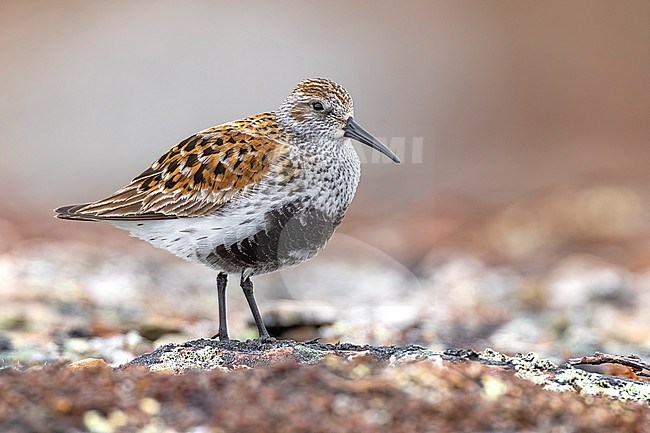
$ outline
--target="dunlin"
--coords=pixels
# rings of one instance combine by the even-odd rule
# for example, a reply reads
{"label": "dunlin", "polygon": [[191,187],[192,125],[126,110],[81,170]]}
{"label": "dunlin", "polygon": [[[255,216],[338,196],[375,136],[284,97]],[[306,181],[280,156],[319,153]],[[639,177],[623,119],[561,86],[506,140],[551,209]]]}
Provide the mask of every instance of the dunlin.
{"label": "dunlin", "polygon": [[379,151],[394,161],[400,162],[394,153],[355,122],[352,99],[344,87],[328,79],[315,78],[301,81],[276,111],[262,113],[200,131],[177,144],[127,185],[108,197],[91,203],[56,208],[58,218],[85,221],[103,221],[130,232],[134,236],[188,260],[201,263],[218,271],[217,286],[219,313],[219,329],[215,339],[228,340],[225,294],[228,274],[241,274],[241,285],[262,340],[270,338],[254,298],[251,276],[269,273],[308,260],[323,248],[341,221],[354,196],[360,176],[360,161],[349,139],[354,139]]}

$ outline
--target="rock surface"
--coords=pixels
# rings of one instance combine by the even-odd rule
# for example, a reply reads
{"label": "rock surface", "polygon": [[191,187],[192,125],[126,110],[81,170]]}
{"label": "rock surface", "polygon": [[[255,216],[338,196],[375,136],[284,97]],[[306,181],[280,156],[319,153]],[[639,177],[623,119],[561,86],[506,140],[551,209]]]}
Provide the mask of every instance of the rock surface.
{"label": "rock surface", "polygon": [[22,371],[11,368],[0,369],[0,431],[8,433],[59,432],[125,433],[130,432],[189,432],[193,433],[235,431],[247,433],[277,431],[284,432],[451,432],[466,431],[643,432],[649,429],[650,383],[589,373],[568,366],[561,368],[532,354],[509,357],[490,350],[479,353],[469,350],[432,351],[418,346],[382,347],[278,341],[274,342],[195,340],[187,343],[166,345],[115,370],[100,360],[90,359],[72,364],[35,367]]}
{"label": "rock surface", "polygon": [[316,364],[336,358],[347,362],[359,357],[366,358],[392,366],[413,363],[422,363],[436,368],[450,362],[473,362],[513,372],[515,376],[532,382],[548,390],[561,391],[573,391],[586,395],[602,395],[624,400],[638,401],[650,405],[650,382],[603,375],[578,369],[568,365],[562,368],[550,361],[539,357],[535,353],[521,354],[512,357],[487,349],[480,353],[471,350],[457,350],[433,351],[420,346],[362,346],[350,344],[321,344],[317,342],[297,342],[288,340],[268,341],[250,340],[245,342],[235,341],[220,342],[216,340],[199,339],[180,344],[168,344],[151,353],[140,356],[124,366],[144,366],[153,371],[181,373],[191,370],[218,370],[227,371],[282,364],[307,365]]}

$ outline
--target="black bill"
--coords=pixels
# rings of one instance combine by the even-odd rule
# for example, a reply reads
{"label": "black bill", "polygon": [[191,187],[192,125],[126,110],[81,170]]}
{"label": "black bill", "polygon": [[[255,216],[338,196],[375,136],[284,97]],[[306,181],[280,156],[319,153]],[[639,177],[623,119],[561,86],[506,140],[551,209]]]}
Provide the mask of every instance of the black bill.
{"label": "black bill", "polygon": [[353,117],[349,117],[346,126],[344,136],[360,142],[376,150],[389,157],[393,162],[400,163],[399,159],[389,148],[374,137],[354,121]]}

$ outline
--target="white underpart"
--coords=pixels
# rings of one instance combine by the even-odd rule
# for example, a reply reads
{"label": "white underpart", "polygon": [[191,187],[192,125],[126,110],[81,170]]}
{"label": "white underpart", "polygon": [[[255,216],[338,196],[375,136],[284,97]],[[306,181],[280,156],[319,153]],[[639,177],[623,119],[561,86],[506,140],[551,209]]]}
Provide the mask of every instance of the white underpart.
{"label": "white underpart", "polygon": [[215,245],[231,245],[241,239],[251,236],[264,227],[264,219],[262,214],[249,223],[242,224],[245,220],[250,220],[251,216],[244,213],[243,209],[226,216],[214,216],[144,221],[119,221],[111,222],[115,227],[129,231],[134,236],[150,243],[156,247],[167,250],[182,258],[192,261],[199,261],[200,252],[213,249]]}

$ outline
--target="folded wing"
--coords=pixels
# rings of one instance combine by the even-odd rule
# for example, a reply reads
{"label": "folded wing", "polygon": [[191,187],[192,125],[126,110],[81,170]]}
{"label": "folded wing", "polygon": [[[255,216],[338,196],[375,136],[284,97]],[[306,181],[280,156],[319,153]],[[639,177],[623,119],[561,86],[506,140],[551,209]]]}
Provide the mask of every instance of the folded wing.
{"label": "folded wing", "polygon": [[85,220],[144,220],[202,216],[210,214],[249,187],[260,182],[278,158],[288,150],[288,146],[270,137],[257,135],[226,124],[203,131],[187,138],[171,149],[129,184],[107,198],[91,203],[67,206],[56,209],[57,217],[64,219]]}

